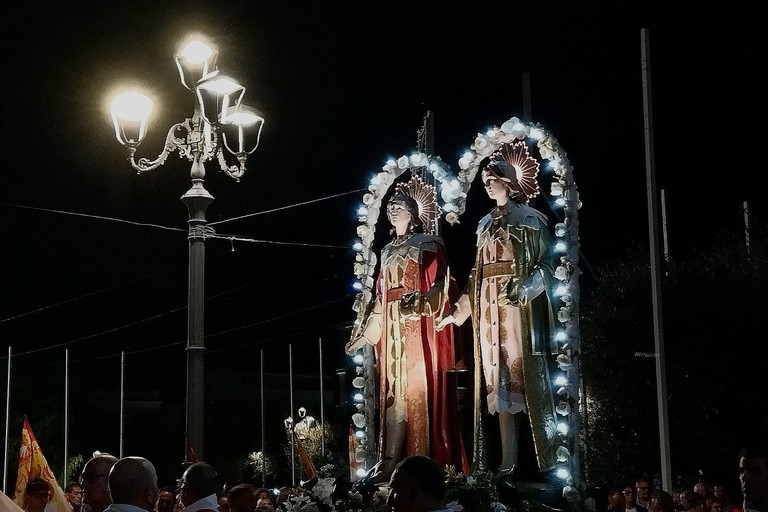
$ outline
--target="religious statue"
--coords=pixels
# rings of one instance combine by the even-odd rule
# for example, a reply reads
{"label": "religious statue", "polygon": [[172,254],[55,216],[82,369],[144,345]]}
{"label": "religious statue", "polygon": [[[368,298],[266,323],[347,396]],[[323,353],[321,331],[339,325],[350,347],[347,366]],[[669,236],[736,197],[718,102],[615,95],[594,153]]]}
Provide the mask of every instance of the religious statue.
{"label": "religious statue", "polygon": [[432,224],[427,213],[437,208],[435,190],[417,175],[407,182],[398,184],[387,205],[387,214],[394,237],[381,251],[381,266],[376,281],[376,300],[359,333],[347,344],[346,351],[351,355],[366,344],[374,345],[379,382],[379,458],[388,458],[381,474],[389,474],[400,460],[409,455],[425,455],[434,459],[440,466],[453,465],[459,471],[467,471],[467,459],[456,416],[456,408],[450,396],[449,370],[455,369],[454,329],[436,331],[435,324],[459,294],[455,282],[450,276],[448,260],[443,240],[438,236],[424,232],[424,226]]}
{"label": "religious statue", "polygon": [[556,416],[547,357],[558,352],[550,334],[554,319],[549,294],[554,282],[555,259],[547,217],[527,203],[538,193],[537,177],[539,164],[529,153],[524,141],[505,144],[480,163],[484,189],[495,204],[493,210],[479,221],[475,262],[464,292],[449,313],[438,324],[438,331],[451,324],[461,325],[471,316],[475,343],[475,438],[473,463],[485,469],[488,458],[487,421],[491,415],[498,415],[501,457],[497,472],[510,478],[519,475],[519,443],[523,421],[529,420],[539,471],[543,473],[555,468],[557,444]]}

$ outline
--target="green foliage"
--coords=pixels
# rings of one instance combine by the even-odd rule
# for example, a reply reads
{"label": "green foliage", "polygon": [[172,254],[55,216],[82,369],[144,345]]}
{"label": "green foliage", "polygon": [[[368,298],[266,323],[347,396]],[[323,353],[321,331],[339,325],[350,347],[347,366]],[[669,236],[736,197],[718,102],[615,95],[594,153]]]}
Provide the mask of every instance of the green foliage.
{"label": "green foliage", "polygon": [[84,460],[82,455],[78,454],[69,458],[66,468],[66,477],[64,482],[62,488],[66,487],[67,484],[72,481],[77,481],[80,472],[84,464]]}
{"label": "green foliage", "polygon": [[[768,261],[764,226],[754,226],[749,253],[745,250],[744,238],[737,235],[712,236],[706,248],[692,247],[662,268],[660,303],[663,323],[662,336],[667,395],[667,410],[672,464],[678,480],[693,479],[700,469],[712,477],[722,468],[733,470],[739,441],[742,437],[740,416],[765,400],[759,393],[765,363],[752,357],[765,349],[760,339],[768,279],[764,270]],[[585,475],[588,484],[622,485],[615,478],[633,478],[641,474],[653,476],[660,466],[655,333],[650,265],[647,250],[636,249],[597,272],[591,289],[583,294],[581,313],[582,374],[586,393],[586,410],[582,432]]]}
{"label": "green foliage", "polygon": [[491,471],[473,469],[467,476],[460,472],[456,472],[454,467],[448,466],[446,470],[446,481],[447,485],[446,502],[457,502],[464,507],[464,510],[483,512],[494,510],[494,506],[499,500],[498,491]]}

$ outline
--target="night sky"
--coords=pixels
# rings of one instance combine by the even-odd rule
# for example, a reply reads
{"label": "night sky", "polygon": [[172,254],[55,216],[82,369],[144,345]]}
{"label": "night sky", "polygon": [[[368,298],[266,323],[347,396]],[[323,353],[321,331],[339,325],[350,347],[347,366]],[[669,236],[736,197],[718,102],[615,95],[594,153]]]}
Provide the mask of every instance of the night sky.
{"label": "night sky", "polygon": [[[0,370],[4,375],[9,345],[14,353],[11,419],[26,413],[26,405],[14,399],[38,397],[62,415],[65,349],[69,349],[72,429],[68,454],[116,451],[117,418],[87,424],[96,407],[119,398],[120,352],[126,353],[126,384],[133,400],[156,403],[157,414],[142,415],[140,426],[126,433],[126,454],[139,453],[157,462],[162,475],[174,475],[183,456],[183,411],[163,404],[184,402],[187,271],[186,210],[179,198],[190,187],[189,162],[172,155],[163,167],[139,176],[129,167],[126,151],[115,140],[106,101],[119,84],[140,84],[154,94],[155,114],[137,156],[155,158],[170,126],[192,114],[193,95],[180,84],[173,57],[179,43],[192,31],[207,35],[219,49],[218,68],[246,85],[245,102],[259,108],[267,117],[260,146],[248,160],[246,174],[238,184],[208,164],[205,186],[216,199],[207,212],[211,223],[248,215],[244,219],[214,225],[217,233],[264,241],[252,243],[211,240],[206,244],[206,346],[207,392],[214,396],[238,395],[239,401],[212,404],[206,435],[227,438],[237,453],[257,449],[258,396],[247,395],[258,379],[260,350],[264,351],[267,373],[285,375],[292,346],[296,373],[309,376],[318,372],[318,344],[322,339],[324,373],[332,375],[347,362],[342,352],[344,328],[354,320],[352,270],[357,208],[369,179],[388,158],[412,153],[425,114],[433,112],[435,151],[457,173],[459,157],[478,133],[523,113],[522,75],[530,74],[533,119],[554,134],[570,159],[583,204],[579,213],[583,278],[637,245],[647,248],[648,228],[640,29],[649,28],[657,188],[667,195],[670,251],[684,251],[720,230],[743,230],[743,202],[757,220],[767,218],[756,113],[764,95],[764,46],[758,45],[755,8],[726,10],[698,5],[682,13],[653,5],[630,7],[593,2],[461,3],[427,8],[416,2],[398,9],[389,2],[198,2],[83,2],[66,7],[31,2],[3,7],[6,46],[2,125],[5,157],[0,214],[3,236],[0,271]],[[474,224],[490,205],[482,195],[472,195],[461,225],[442,227],[462,285],[473,250]],[[37,432],[44,452],[63,451],[59,439],[46,439]],[[281,425],[289,405],[270,411],[268,421]],[[20,436],[21,424],[10,422],[10,437]],[[212,439],[206,452],[225,449]]]}

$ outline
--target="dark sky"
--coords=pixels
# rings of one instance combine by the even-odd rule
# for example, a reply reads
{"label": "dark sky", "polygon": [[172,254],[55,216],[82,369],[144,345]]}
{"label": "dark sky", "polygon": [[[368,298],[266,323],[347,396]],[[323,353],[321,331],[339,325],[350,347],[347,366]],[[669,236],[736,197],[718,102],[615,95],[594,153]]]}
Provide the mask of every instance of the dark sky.
{"label": "dark sky", "polygon": [[[457,172],[459,157],[478,133],[523,113],[522,76],[530,73],[533,120],[551,131],[569,156],[584,206],[579,213],[584,277],[637,244],[647,246],[648,235],[640,29],[649,28],[657,185],[667,193],[670,250],[681,251],[721,230],[742,230],[742,202],[763,222],[766,215],[756,114],[764,96],[764,46],[757,44],[756,11],[698,5],[682,12],[647,4],[631,7],[605,2],[447,3],[429,8],[418,1],[399,8],[388,2],[84,2],[64,7],[31,2],[3,7],[7,30],[2,124],[5,158],[0,217],[4,237],[0,278],[0,350],[14,349],[14,371],[20,375],[61,374],[65,348],[70,350],[75,395],[97,388],[113,390],[119,376],[119,352],[125,351],[131,388],[180,396],[184,393],[184,342],[186,338],[186,211],[179,198],[189,187],[189,163],[172,154],[165,166],[137,177],[114,136],[105,101],[119,83],[140,83],[154,93],[156,114],[137,156],[156,157],[169,127],[192,114],[193,95],[180,85],[173,57],[179,42],[192,31],[208,35],[219,48],[219,68],[247,85],[245,101],[263,111],[267,120],[259,149],[249,158],[245,177],[237,184],[209,164],[205,187],[217,198],[207,213],[210,222],[279,209],[216,226],[217,233],[290,244],[207,242],[206,363],[217,380],[207,386],[238,386],[225,378],[229,370],[257,370],[260,349],[265,349],[268,370],[285,371],[289,344],[301,355],[301,373],[313,373],[321,337],[326,372],[344,364],[338,331],[353,320],[352,250],[360,192],[387,158],[411,153],[426,112],[434,113],[435,152]],[[460,270],[473,250],[472,232],[477,218],[469,210],[458,227],[445,227],[449,249]],[[59,397],[31,378],[20,392]],[[104,447],[71,441],[83,454]],[[174,228],[180,231],[120,223],[109,218]],[[478,195],[474,213],[490,206]],[[25,404],[12,402],[12,412],[22,415]]]}

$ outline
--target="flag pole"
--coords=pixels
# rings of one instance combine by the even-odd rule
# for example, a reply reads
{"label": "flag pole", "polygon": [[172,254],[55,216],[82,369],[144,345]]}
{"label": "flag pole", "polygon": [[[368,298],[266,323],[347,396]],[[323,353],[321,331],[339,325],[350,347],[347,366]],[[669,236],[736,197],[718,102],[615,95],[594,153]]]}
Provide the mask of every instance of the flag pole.
{"label": "flag pole", "polygon": [[294,402],[293,387],[293,374],[292,351],[292,345],[289,343],[289,378],[290,400],[290,407],[291,431],[290,435],[291,443],[291,468],[292,486],[296,486],[295,475],[295,446],[293,433],[295,425],[293,421]]}
{"label": "flag pole", "polygon": [[120,393],[120,407],[119,440],[119,454],[120,458],[123,458],[124,422],[124,395],[125,373],[125,353],[123,350],[121,353],[121,370]]}
{"label": "flag pole", "polygon": [[262,481],[262,488],[266,487],[265,482],[265,439],[265,416],[264,393],[264,352],[262,348],[260,352],[260,381],[261,415],[261,447],[262,459],[261,463]]}
{"label": "flag pole", "polygon": [[7,479],[8,457],[9,431],[10,398],[10,394],[11,388],[10,389],[11,377],[12,349],[9,345],[8,352],[7,377],[6,406],[5,429],[5,446],[4,455],[3,478],[3,493],[7,494]]}
{"label": "flag pole", "polygon": [[321,455],[325,458],[325,454],[324,413],[324,402],[323,379],[323,369],[322,346],[322,338],[319,338],[319,355],[320,393],[320,419],[321,433],[320,431],[321,439]]}
{"label": "flag pole", "polygon": [[65,349],[65,379],[64,402],[64,459],[62,483],[63,481],[66,486],[67,482],[68,438],[69,414],[69,349]]}

